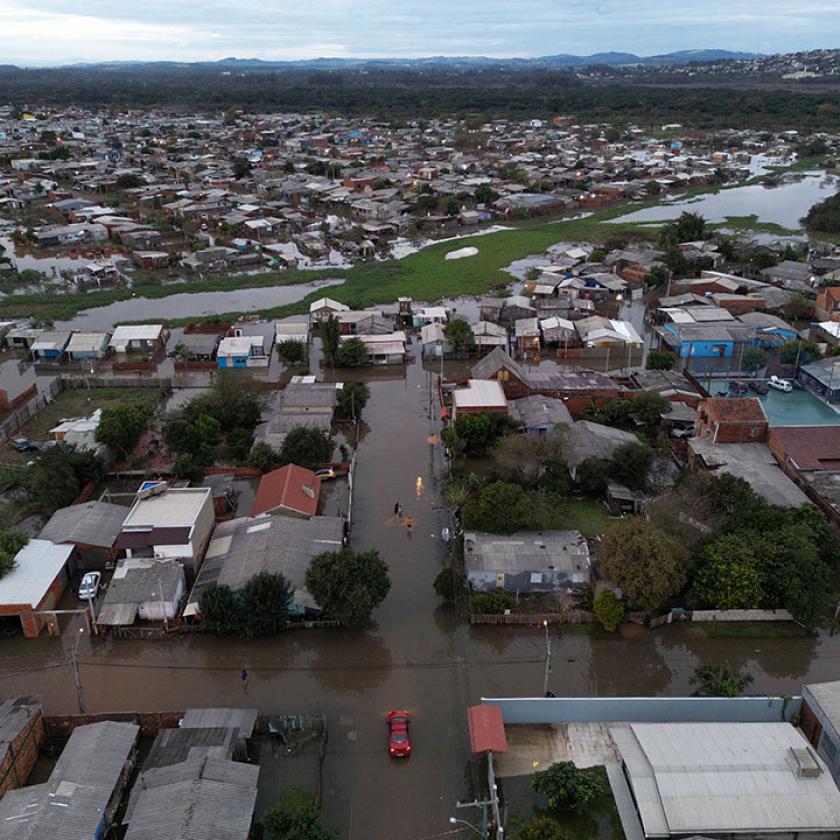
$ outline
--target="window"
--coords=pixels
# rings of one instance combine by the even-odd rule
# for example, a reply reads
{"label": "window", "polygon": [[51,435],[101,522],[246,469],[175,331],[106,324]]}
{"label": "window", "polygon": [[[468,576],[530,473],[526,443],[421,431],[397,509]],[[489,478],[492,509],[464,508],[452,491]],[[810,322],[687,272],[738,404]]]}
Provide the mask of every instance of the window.
{"label": "window", "polygon": [[543,584],[543,577],[542,573],[530,573],[530,584]]}

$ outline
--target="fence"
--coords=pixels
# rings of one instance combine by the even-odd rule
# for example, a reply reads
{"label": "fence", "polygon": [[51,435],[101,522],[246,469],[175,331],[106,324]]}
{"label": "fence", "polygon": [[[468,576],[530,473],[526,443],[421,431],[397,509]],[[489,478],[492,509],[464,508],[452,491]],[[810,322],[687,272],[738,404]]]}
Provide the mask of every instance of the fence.
{"label": "fence", "polygon": [[[551,624],[578,624],[597,623],[599,618],[592,612],[581,610],[570,610],[562,612],[547,613],[470,614],[470,624],[512,625],[527,625],[542,626],[543,622]],[[625,614],[624,621],[637,624],[646,624],[646,613],[639,612]]]}
{"label": "fence", "polygon": [[33,399],[16,409],[12,413],[0,426],[0,445],[4,444],[16,434],[21,427],[25,425],[55,397],[63,389],[60,379],[51,380],[45,391],[37,394]]}
{"label": "fence", "polygon": [[598,723],[665,722],[770,722],[789,721],[800,712],[802,697],[776,697],[760,696],[730,698],[710,697],[610,697],[566,698],[482,698],[482,702],[500,706],[505,724],[558,724],[592,722]]}
{"label": "fence", "polygon": [[651,619],[649,626],[653,629],[668,624],[681,621],[708,622],[785,622],[796,621],[787,610],[766,610],[752,609],[734,610],[704,610],[672,611],[664,615]]}
{"label": "fence", "polygon": [[70,376],[61,376],[58,380],[61,384],[61,388],[73,389],[86,388],[96,389],[103,388],[155,388],[166,391],[171,390],[172,386],[172,379],[163,377],[153,377],[139,375],[135,376],[107,377],[85,376],[74,377]]}

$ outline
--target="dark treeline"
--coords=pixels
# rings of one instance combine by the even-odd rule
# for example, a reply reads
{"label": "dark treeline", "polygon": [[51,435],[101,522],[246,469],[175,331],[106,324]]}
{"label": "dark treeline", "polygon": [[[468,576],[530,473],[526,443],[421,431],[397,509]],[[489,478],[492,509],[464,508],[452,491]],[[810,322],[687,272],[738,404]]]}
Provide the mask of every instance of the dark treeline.
{"label": "dark treeline", "polygon": [[672,122],[698,128],[748,128],[822,130],[835,126],[840,118],[840,91],[805,92],[795,90],[756,88],[653,87],[615,82],[590,83],[568,72],[544,70],[409,71],[391,70],[365,72],[342,70],[254,71],[224,75],[217,69],[186,65],[144,65],[23,70],[15,67],[0,67],[0,101],[25,106],[157,107],[174,110],[223,110],[235,105],[250,111],[323,111],[351,116],[366,115],[387,119],[479,115],[489,118],[522,118],[570,113],[582,121],[605,121],[653,126]]}

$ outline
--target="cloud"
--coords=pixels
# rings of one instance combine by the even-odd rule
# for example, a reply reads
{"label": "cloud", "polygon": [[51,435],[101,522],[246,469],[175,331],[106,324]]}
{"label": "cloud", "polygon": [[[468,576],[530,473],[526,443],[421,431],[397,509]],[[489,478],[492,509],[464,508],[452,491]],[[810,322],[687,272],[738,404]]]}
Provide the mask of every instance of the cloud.
{"label": "cloud", "polygon": [[148,0],[118,4],[107,0],[0,0],[0,32],[4,33],[3,60],[27,64],[53,64],[71,61],[159,59],[186,60],[215,59],[230,55],[291,60],[324,56],[415,57],[441,54],[523,56],[617,50],[648,54],[680,49],[715,47],[746,50],[785,51],[834,45],[840,40],[840,15],[835,14],[836,0],[703,0],[670,6],[658,0],[475,0],[241,0]]}

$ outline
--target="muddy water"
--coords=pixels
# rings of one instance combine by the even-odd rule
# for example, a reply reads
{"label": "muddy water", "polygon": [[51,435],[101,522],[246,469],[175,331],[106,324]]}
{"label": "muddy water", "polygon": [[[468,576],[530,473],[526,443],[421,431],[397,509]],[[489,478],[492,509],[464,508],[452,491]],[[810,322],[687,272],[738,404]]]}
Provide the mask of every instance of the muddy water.
{"label": "muddy water", "polygon": [[[540,629],[465,626],[437,599],[431,584],[446,555],[438,535],[443,521],[437,496],[441,452],[429,439],[437,433],[435,409],[429,410],[429,376],[417,361],[408,367],[374,371],[359,454],[352,542],[356,551],[376,547],[389,562],[393,588],[367,631],[302,631],[267,640],[227,641],[196,634],[162,643],[82,641],[80,652],[86,704],[90,711],[177,708],[193,705],[254,705],[266,711],[316,711],[328,715],[330,738],[324,776],[324,806],[327,819],[346,836],[393,840],[395,824],[405,828],[399,835],[414,840],[446,832],[456,799],[471,795],[463,774],[468,752],[464,708],[484,696],[537,695],[542,691],[544,645]],[[813,639],[711,639],[696,635],[689,627],[669,627],[635,640],[554,629],[551,690],[560,695],[607,695],[682,694],[689,691],[689,674],[699,661],[725,659],[754,673],[754,692],[798,692],[803,682],[834,679],[840,675],[840,637]],[[0,640],[0,672],[6,697],[21,693],[39,695],[48,712],[72,711],[76,700],[65,639]],[[406,762],[393,762],[387,757],[384,716],[391,708],[407,708],[413,716],[415,754]],[[411,535],[391,515],[395,500],[415,519]],[[240,686],[239,671],[246,666],[251,676],[247,689]]]}

